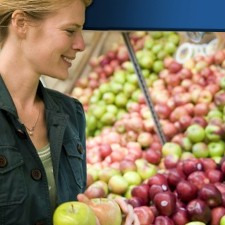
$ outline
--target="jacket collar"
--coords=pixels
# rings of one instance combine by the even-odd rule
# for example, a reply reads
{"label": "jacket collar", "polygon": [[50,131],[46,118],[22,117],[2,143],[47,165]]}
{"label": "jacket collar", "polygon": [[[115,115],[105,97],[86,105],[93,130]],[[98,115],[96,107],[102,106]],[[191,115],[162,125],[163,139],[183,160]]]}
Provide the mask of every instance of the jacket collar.
{"label": "jacket collar", "polygon": [[9,92],[1,76],[0,77],[0,109],[2,109],[12,114],[16,117],[18,118],[18,117],[15,105]]}
{"label": "jacket collar", "polygon": [[[18,118],[18,116],[16,108],[12,98],[1,76],[0,77],[0,109],[2,109],[12,114],[17,118]],[[48,92],[41,82],[40,80],[39,82],[37,92],[38,96],[43,99],[46,109],[50,111],[60,112],[59,104],[58,106],[56,103],[51,97],[48,93]]]}

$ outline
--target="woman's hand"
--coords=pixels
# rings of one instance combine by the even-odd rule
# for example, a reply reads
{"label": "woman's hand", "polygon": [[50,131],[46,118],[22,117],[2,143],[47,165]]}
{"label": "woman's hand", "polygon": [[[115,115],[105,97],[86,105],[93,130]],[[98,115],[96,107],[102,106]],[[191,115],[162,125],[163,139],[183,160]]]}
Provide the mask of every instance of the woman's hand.
{"label": "woman's hand", "polygon": [[117,197],[116,199],[115,197],[115,200],[120,207],[123,214],[123,224],[121,225],[140,225],[139,219],[138,218],[134,211],[133,207],[129,204],[121,197]]}
{"label": "woman's hand", "polygon": [[[126,202],[124,198],[120,197],[118,197],[115,199],[111,201],[115,201],[120,208],[122,213],[123,220],[121,225],[140,225],[140,223],[137,216],[134,212],[133,207]],[[78,201],[83,202],[92,207],[93,205],[93,204],[89,198],[85,195],[83,194],[79,194],[77,197]],[[108,225],[106,224],[101,224],[96,216],[97,221],[97,225]],[[104,215],[103,217],[105,217]]]}

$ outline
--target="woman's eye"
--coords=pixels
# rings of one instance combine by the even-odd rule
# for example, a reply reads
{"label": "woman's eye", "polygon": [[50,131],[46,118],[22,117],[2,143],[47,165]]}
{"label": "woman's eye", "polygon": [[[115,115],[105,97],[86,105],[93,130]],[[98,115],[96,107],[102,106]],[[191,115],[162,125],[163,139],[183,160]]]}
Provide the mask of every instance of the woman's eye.
{"label": "woman's eye", "polygon": [[66,30],[67,33],[71,35],[75,33],[75,30]]}

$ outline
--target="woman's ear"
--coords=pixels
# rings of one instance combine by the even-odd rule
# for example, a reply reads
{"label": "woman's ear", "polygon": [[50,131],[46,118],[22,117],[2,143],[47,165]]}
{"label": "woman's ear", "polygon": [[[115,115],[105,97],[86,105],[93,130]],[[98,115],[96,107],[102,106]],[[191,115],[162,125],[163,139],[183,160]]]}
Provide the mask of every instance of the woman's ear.
{"label": "woman's ear", "polygon": [[27,17],[25,13],[23,11],[19,10],[15,10],[12,15],[11,22],[12,27],[17,34],[20,38],[24,38],[26,34],[28,25],[27,22]]}

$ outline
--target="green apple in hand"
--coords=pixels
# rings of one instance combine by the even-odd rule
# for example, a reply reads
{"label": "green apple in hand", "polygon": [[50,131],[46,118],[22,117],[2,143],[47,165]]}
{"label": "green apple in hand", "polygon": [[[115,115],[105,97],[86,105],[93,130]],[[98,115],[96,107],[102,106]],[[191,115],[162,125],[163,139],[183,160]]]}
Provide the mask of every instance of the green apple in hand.
{"label": "green apple in hand", "polygon": [[96,218],[94,211],[86,204],[81,202],[75,201],[69,201],[71,202],[67,202],[63,203],[57,207],[54,213],[53,218],[53,225],[97,225]]}

